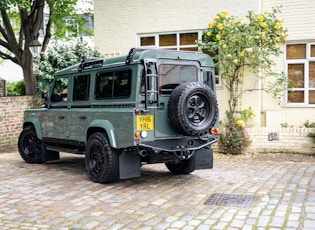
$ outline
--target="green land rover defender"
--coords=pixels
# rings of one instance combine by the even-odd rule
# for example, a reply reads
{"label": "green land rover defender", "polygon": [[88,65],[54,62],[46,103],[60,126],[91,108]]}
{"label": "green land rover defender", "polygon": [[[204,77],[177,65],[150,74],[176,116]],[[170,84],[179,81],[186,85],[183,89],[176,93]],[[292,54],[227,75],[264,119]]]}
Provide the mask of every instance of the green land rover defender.
{"label": "green land rover defender", "polygon": [[85,162],[88,173],[92,180],[99,183],[108,183],[123,179],[141,176],[141,164],[165,163],[166,167],[174,174],[187,174],[197,169],[207,169],[213,167],[213,152],[210,145],[218,141],[219,136],[218,121],[218,107],[216,98],[214,65],[212,59],[208,55],[196,52],[191,52],[164,50],[147,50],[134,48],[125,56],[101,59],[97,58],[84,59],[81,63],[67,68],[56,73],[51,89],[48,94],[45,108],[25,110],[23,128],[18,140],[18,148],[21,156],[27,163],[41,163],[59,159],[59,152],[67,152],[81,154],[85,154]]}

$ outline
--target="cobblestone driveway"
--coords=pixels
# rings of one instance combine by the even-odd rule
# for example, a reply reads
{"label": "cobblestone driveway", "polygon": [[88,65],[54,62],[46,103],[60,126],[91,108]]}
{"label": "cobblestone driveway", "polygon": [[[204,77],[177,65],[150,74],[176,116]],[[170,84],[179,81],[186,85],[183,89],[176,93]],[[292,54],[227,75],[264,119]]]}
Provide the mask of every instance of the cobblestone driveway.
{"label": "cobblestone driveway", "polygon": [[[40,165],[24,163],[17,153],[13,154],[0,154],[0,229],[147,229],[302,229],[315,229],[315,159],[311,156],[283,155],[261,155],[229,156],[215,155],[214,169],[196,171],[189,175],[174,176],[170,174],[163,164],[143,166],[141,178],[121,181],[117,183],[106,185],[94,183],[88,178],[85,168],[83,157],[66,154],[61,155],[61,160],[53,163]],[[216,193],[257,196],[257,201],[250,207],[207,205],[205,203],[211,195]]]}

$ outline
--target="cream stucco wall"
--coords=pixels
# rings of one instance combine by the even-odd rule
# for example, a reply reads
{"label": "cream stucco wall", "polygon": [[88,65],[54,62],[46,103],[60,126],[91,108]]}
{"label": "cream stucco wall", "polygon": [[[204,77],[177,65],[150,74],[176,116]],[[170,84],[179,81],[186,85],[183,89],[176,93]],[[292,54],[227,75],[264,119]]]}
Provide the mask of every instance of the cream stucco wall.
{"label": "cream stucco wall", "polygon": [[[306,41],[315,41],[315,23],[314,25],[315,17],[315,4],[314,0],[302,0],[298,1],[294,0],[262,0],[262,11],[269,11],[271,7],[278,6],[282,5],[280,18],[284,19],[284,25],[288,30],[289,35],[287,41],[288,43]],[[281,123],[286,123],[290,126],[303,126],[303,123],[307,120],[315,123],[315,107],[295,106],[296,107],[288,106],[284,105],[284,99],[280,101],[280,106],[277,101],[273,100],[269,95],[263,94],[262,97],[263,100],[262,105],[262,112],[264,115],[267,110],[280,111]],[[283,54],[276,60],[277,66],[274,68],[280,70],[285,70],[285,58]]]}
{"label": "cream stucco wall", "polygon": [[244,0],[240,1],[230,0],[162,0],[155,1],[141,0],[130,1],[126,0],[113,1],[107,0],[94,0],[95,32],[95,45],[100,52],[105,54],[116,53],[122,54],[127,53],[129,49],[136,46],[137,34],[154,33],[181,31],[198,30],[206,28],[210,20],[219,12],[224,10],[240,16],[245,15],[249,9],[258,10],[259,6],[259,0]]}
{"label": "cream stucco wall", "polygon": [[[102,54],[109,55],[114,55],[125,54],[133,47],[137,46],[137,35],[151,33],[176,32],[196,30],[204,29],[217,13],[223,11],[227,11],[229,15],[242,16],[246,15],[249,9],[258,12],[268,11],[274,6],[283,5],[282,10],[283,14],[279,17],[284,19],[284,26],[289,29],[289,34],[288,41],[296,41],[315,40],[315,28],[314,24],[315,18],[315,7],[314,0],[244,0],[240,1],[234,0],[162,0],[157,1],[139,0],[130,1],[124,0],[115,1],[103,0],[94,0],[95,20],[95,46]],[[249,106],[253,107],[256,112],[256,118],[252,121],[252,125],[257,126],[266,126],[266,112],[273,111],[278,112],[278,117],[276,118],[277,126],[286,122],[290,125],[301,126],[306,120],[315,121],[315,108],[297,107],[288,107],[283,105],[283,100],[278,101],[274,99],[269,95],[260,91],[255,91],[248,93],[244,93],[238,110],[247,108]],[[225,112],[228,108],[227,98],[227,92],[222,88],[217,88],[217,94],[220,113],[220,117],[223,118]],[[254,84],[259,87],[262,83],[254,76],[247,74],[243,83],[243,88],[250,87]],[[275,60],[277,64],[276,68],[280,71],[284,71],[284,57],[283,55]]]}
{"label": "cream stucco wall", "polygon": [[[95,46],[102,54],[109,55],[113,55],[126,54],[133,47],[137,46],[137,35],[151,33],[176,32],[196,30],[203,30],[218,12],[226,11],[230,14],[239,16],[243,16],[247,14],[248,10],[253,10],[257,12],[260,10],[260,0],[244,0],[240,1],[230,0],[200,0],[196,1],[192,0],[161,0],[157,1],[139,0],[132,1],[122,0],[117,1],[101,0],[95,0],[94,10],[95,24]],[[217,94],[220,113],[220,117],[224,117],[228,106],[226,92],[223,88],[217,88]],[[254,103],[247,103],[252,105]]]}

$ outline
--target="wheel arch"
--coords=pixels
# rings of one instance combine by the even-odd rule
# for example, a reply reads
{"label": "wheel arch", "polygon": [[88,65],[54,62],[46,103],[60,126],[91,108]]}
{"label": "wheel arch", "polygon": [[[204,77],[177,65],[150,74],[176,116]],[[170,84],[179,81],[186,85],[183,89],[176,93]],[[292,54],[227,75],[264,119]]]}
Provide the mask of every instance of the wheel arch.
{"label": "wheel arch", "polygon": [[111,147],[116,148],[117,148],[117,139],[115,130],[111,122],[107,120],[94,120],[89,126],[87,132],[86,142],[93,133],[98,132],[104,132],[106,133],[111,146]]}
{"label": "wheel arch", "polygon": [[38,139],[42,140],[42,130],[39,119],[34,117],[30,117],[25,119],[23,125],[23,129],[28,126],[33,126],[35,128],[36,134]]}

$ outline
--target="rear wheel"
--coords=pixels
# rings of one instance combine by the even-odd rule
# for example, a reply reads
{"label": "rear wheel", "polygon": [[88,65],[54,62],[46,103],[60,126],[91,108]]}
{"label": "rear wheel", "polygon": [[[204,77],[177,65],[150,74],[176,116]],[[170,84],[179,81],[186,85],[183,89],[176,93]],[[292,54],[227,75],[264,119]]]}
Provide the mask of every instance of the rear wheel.
{"label": "rear wheel", "polygon": [[192,157],[187,160],[182,160],[178,162],[171,162],[165,163],[166,166],[171,173],[176,174],[188,174],[194,171],[195,169],[195,153]]}
{"label": "rear wheel", "polygon": [[24,160],[25,162],[30,163],[43,163],[42,154],[42,142],[41,140],[37,138],[37,135],[34,127],[32,126],[28,126],[24,128],[20,134],[18,141],[18,149],[21,156]]}
{"label": "rear wheel", "polygon": [[90,177],[94,182],[101,183],[109,183],[114,182],[119,180],[119,155],[116,149],[111,147],[106,134],[101,132],[93,134],[89,139],[87,144],[85,158],[86,167],[88,171]]}

